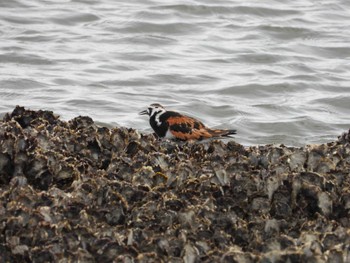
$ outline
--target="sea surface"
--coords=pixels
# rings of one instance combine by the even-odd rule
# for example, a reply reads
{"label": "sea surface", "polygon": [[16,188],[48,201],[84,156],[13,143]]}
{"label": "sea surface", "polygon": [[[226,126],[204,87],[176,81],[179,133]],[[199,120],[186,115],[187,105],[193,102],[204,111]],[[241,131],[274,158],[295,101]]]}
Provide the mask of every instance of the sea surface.
{"label": "sea surface", "polygon": [[35,110],[40,109],[51,110],[66,120],[82,115],[89,115],[99,124],[109,127],[122,126],[134,128],[146,133],[151,132],[147,117],[137,115],[151,103],[158,102],[170,109],[176,110],[198,118],[211,127],[237,129],[236,141],[245,145],[268,144],[272,143],[296,146],[333,141],[343,132],[350,128],[350,0],[251,0],[247,1],[209,0],[166,1],[136,0],[128,1],[106,0],[0,0],[0,116],[20,105]]}

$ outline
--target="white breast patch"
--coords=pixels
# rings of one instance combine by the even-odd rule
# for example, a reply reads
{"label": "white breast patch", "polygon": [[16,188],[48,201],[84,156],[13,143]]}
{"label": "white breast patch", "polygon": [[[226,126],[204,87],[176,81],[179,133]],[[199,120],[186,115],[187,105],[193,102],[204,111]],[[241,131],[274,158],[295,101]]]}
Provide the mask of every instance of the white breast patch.
{"label": "white breast patch", "polygon": [[170,131],[169,129],[166,133],[164,138],[169,139],[174,139],[175,137]]}

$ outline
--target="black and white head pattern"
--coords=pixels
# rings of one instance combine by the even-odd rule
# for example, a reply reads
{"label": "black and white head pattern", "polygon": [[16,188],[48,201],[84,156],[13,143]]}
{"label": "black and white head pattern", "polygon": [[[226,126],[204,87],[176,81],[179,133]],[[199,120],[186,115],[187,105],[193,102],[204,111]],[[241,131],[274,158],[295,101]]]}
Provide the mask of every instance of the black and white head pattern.
{"label": "black and white head pattern", "polygon": [[155,122],[157,126],[159,126],[163,123],[160,120],[160,116],[167,111],[165,109],[161,104],[155,103],[153,104],[152,104],[143,112],[140,114],[145,114],[149,115],[150,119],[154,119]]}

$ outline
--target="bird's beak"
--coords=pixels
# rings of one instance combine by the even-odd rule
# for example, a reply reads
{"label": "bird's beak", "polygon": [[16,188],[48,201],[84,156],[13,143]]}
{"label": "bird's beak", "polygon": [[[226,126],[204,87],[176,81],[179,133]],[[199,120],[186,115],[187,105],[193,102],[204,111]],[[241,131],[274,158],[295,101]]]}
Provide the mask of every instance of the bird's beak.
{"label": "bird's beak", "polygon": [[148,111],[146,110],[139,112],[139,115],[147,115],[148,113]]}

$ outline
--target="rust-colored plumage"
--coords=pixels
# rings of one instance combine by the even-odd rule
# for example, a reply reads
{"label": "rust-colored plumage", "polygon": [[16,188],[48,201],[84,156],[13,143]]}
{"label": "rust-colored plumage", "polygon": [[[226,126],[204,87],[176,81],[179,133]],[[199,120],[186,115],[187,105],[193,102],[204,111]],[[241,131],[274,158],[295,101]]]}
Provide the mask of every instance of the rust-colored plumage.
{"label": "rust-colored plumage", "polygon": [[208,128],[201,122],[191,117],[172,111],[166,111],[162,105],[158,104],[153,104],[147,109],[139,114],[148,114],[150,117],[150,123],[152,127],[156,133],[159,137],[171,138],[175,138],[181,140],[200,140],[209,138],[220,137],[228,136],[236,133],[236,130],[214,129]]}
{"label": "rust-colored plumage", "polygon": [[175,117],[170,117],[166,120],[169,125],[169,130],[173,136],[181,140],[200,140],[206,138],[210,138],[214,135],[210,132],[211,130],[204,126],[204,124],[197,120],[193,118],[187,116],[181,115],[183,116]]}

